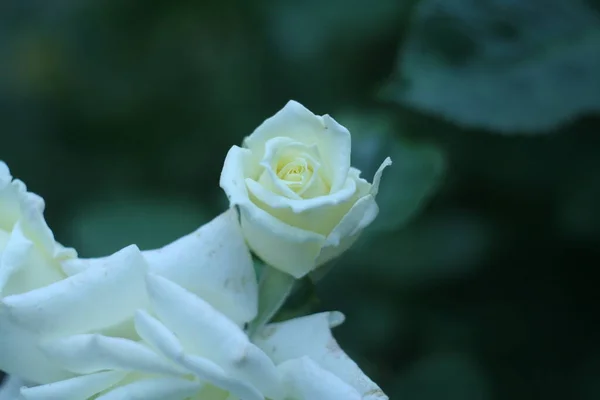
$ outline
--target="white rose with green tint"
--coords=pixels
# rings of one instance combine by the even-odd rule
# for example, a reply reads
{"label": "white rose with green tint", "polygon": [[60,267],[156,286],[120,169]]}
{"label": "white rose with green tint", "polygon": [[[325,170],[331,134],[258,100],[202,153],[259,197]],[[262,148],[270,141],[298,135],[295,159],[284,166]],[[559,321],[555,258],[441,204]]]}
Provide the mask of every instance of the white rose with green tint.
{"label": "white rose with green tint", "polygon": [[376,173],[372,184],[361,178],[359,170],[350,166],[351,142],[350,132],[328,115],[317,116],[295,101],[289,101],[285,107],[272,117],[263,122],[244,142],[243,147],[233,146],[228,152],[221,175],[220,184],[228,196],[231,206],[238,206],[240,210],[242,231],[250,248],[268,264],[299,278],[349,248],[363,229],[373,221],[378,213],[378,207],[375,199],[383,169],[392,163],[387,158]]}

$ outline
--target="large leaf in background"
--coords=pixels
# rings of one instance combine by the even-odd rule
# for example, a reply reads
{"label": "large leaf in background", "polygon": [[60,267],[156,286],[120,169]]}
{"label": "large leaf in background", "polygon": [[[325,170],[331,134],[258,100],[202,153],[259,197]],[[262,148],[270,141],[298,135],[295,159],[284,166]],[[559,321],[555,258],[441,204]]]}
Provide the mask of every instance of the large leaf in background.
{"label": "large leaf in background", "polygon": [[[477,214],[463,211],[457,209],[442,213],[428,214],[398,232],[370,235],[351,249],[348,256],[340,260],[338,269],[354,276],[364,276],[391,285],[396,289],[409,290],[416,290],[427,287],[436,286],[458,280],[473,273],[485,257],[493,250],[498,237],[494,223]],[[329,279],[323,280],[326,285]]]}
{"label": "large leaf in background", "polygon": [[591,7],[592,3],[576,0],[422,0],[416,7],[409,36],[399,56],[397,69],[392,82],[384,92],[384,96],[427,112],[436,113],[459,124],[505,132],[533,132],[547,130],[583,114],[600,110],[600,18]]}
{"label": "large leaf in background", "polygon": [[[397,21],[397,17],[406,6],[403,2],[392,0],[380,0],[375,2],[368,0],[332,0],[328,1],[310,0],[300,2],[292,0],[268,2],[265,11],[268,17],[268,28],[278,50],[285,57],[297,62],[309,59],[313,59],[335,42],[344,38],[357,42],[361,42],[384,32]],[[321,61],[318,66],[324,67]]]}
{"label": "large leaf in background", "polygon": [[104,256],[131,244],[136,244],[140,249],[145,250],[163,246],[177,239],[182,236],[192,232],[212,218],[205,214],[200,205],[187,199],[169,198],[161,198],[151,194],[147,197],[137,195],[127,195],[115,200],[98,201],[81,207],[71,218],[67,228],[68,240],[65,244],[76,248],[82,257],[93,257]]}
{"label": "large leaf in background", "polygon": [[575,398],[583,400],[594,400],[600,398],[600,379],[598,379],[598,371],[600,371],[600,356],[595,349],[591,351],[597,353],[589,356],[589,360],[584,361],[582,365],[578,367],[576,375],[576,383],[575,381],[576,392],[579,396]]}
{"label": "large leaf in background", "polygon": [[400,376],[393,390],[390,394],[390,398],[401,398],[405,400],[484,400],[492,398],[491,391],[492,387],[484,372],[471,357],[466,354],[435,354],[421,360],[406,374]]}
{"label": "large leaf in background", "polygon": [[362,170],[362,177],[371,181],[376,170],[387,155],[392,159],[393,165],[385,170],[377,200],[381,212],[370,229],[380,231],[387,231],[400,228],[410,220],[434,193],[441,181],[445,167],[445,160],[443,155],[437,147],[427,144],[413,143],[406,139],[399,136],[393,122],[383,113],[367,114],[350,113],[346,115],[342,114],[339,121],[349,129],[352,134],[352,165]]}

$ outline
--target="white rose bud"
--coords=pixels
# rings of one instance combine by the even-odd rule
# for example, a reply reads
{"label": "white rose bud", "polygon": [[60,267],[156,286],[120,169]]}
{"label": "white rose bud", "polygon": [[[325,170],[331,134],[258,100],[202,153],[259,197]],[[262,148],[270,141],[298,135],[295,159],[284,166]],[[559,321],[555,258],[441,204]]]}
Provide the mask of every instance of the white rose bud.
{"label": "white rose bud", "polygon": [[371,184],[360,177],[360,171],[350,166],[351,140],[349,131],[328,115],[317,116],[295,101],[291,101],[276,114],[262,123],[244,142],[243,148],[234,145],[228,152],[219,183],[228,196],[231,206],[238,206],[241,212],[241,226],[249,247],[268,264],[299,278],[348,249],[357,238],[361,231],[373,221],[379,212],[375,199],[383,169],[392,163],[388,157],[377,171]]}

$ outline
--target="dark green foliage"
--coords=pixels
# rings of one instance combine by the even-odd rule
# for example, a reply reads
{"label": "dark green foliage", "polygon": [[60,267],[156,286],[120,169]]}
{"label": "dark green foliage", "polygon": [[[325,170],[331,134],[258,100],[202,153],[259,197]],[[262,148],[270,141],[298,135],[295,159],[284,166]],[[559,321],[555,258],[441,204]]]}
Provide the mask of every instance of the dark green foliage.
{"label": "dark green foliage", "polygon": [[[228,205],[217,183],[226,151],[292,98],[319,114],[328,113],[353,131],[353,162],[369,180],[386,155],[395,161],[383,176],[380,198],[381,216],[325,278],[297,293],[317,310],[342,310],[348,319],[335,333],[343,347],[393,399],[412,400],[561,399],[597,399],[600,394],[600,335],[597,270],[600,264],[600,10],[597,0],[410,0],[244,1],[200,2],[196,1],[66,0],[55,2],[8,0],[0,4],[0,156],[30,189],[46,198],[48,221],[60,242],[77,248],[82,256],[100,256],[133,242],[145,248],[168,242],[206,222]],[[309,311],[293,299],[277,318]]]}

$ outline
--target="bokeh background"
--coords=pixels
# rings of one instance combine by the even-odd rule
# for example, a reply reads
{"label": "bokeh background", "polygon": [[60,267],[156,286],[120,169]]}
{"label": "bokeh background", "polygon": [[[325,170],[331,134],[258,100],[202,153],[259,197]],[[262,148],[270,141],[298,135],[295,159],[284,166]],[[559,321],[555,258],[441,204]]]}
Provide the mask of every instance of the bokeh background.
{"label": "bokeh background", "polygon": [[596,0],[265,0],[255,1],[5,0],[0,3],[0,156],[29,187],[47,200],[46,218],[61,243],[76,247],[82,256],[101,256],[134,242],[144,249],[163,245],[214,217],[228,205],[217,183],[226,151],[292,98],[319,114],[328,113],[353,131],[353,162],[370,179],[385,155],[395,162],[384,174],[380,217],[358,243],[315,288],[320,300],[311,303],[313,309],[340,309],[348,319],[335,333],[342,345],[394,400],[600,399],[600,335],[597,270],[600,265],[600,2]]}

